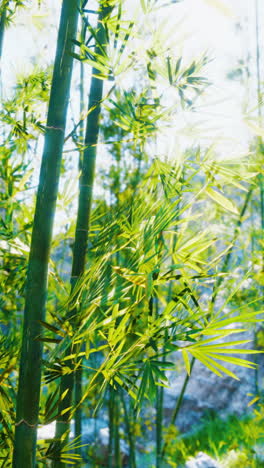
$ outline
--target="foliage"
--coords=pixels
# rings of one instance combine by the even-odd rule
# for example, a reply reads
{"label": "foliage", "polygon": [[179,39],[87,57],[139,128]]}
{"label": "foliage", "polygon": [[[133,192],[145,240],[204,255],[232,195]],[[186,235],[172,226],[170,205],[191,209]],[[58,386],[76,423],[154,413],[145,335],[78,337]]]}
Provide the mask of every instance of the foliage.
{"label": "foliage", "polygon": [[204,452],[221,461],[224,467],[232,468],[245,467],[251,466],[256,468],[263,466],[263,462],[257,455],[258,451],[257,447],[263,440],[263,407],[261,412],[256,411],[254,416],[251,415],[240,419],[235,415],[230,415],[225,419],[212,412],[204,416],[199,428],[185,435],[181,435],[173,428],[169,428],[170,440],[168,447],[168,456],[167,460],[170,466],[175,466],[185,462],[190,456],[194,456],[200,451]]}
{"label": "foliage", "polygon": [[28,1],[28,0],[22,1],[24,0],[2,0],[0,7],[0,15],[2,15],[4,11],[5,15],[5,22],[8,26],[13,21],[18,8],[25,7]]}
{"label": "foliage", "polygon": [[[100,146],[107,162],[97,175],[103,189],[99,195],[95,194],[92,208],[86,268],[70,292],[69,271],[63,272],[58,262],[67,267],[66,257],[70,260],[75,221],[71,215],[77,185],[69,174],[67,160],[62,167],[63,185],[58,206],[63,206],[69,217],[64,232],[54,233],[52,259],[48,271],[49,287],[46,308],[46,318],[39,322],[42,327],[37,339],[44,344],[42,389],[39,417],[39,424],[49,424],[62,416],[59,409],[67,394],[67,389],[61,396],[58,389],[59,379],[82,370],[84,389],[82,401],[65,409],[66,419],[71,420],[80,406],[90,418],[110,406],[110,396],[114,395],[118,409],[119,427],[115,434],[117,446],[123,437],[135,451],[135,440],[155,425],[153,420],[145,418],[144,408],[156,406],[158,414],[157,394],[169,385],[168,371],[178,372],[175,355],[181,355],[186,372],[190,375],[192,358],[197,359],[215,374],[236,379],[237,365],[255,370],[255,363],[242,358],[242,354],[253,354],[259,351],[245,349],[249,339],[235,339],[236,335],[263,321],[260,298],[262,286],[261,229],[257,226],[250,227],[246,208],[251,196],[253,208],[256,212],[260,204],[255,191],[261,172],[260,146],[253,145],[250,156],[221,160],[212,147],[189,147],[181,155],[175,148],[173,159],[161,155],[157,143],[164,129],[172,129],[182,110],[192,110],[209,85],[206,75],[207,55],[187,63],[181,54],[172,54],[171,47],[161,40],[144,43],[148,16],[165,2],[143,0],[141,4],[143,15],[137,21],[128,19],[122,1],[106,2],[112,12],[103,21],[109,44],[107,52],[100,40],[92,18],[98,11],[88,10],[84,1],[82,16],[82,32],[74,42],[76,49],[72,56],[88,70],[93,67],[93,76],[106,82],[105,96],[85,113],[81,112],[65,140],[73,139],[74,151],[82,153],[87,149],[77,131],[80,123],[102,104],[104,109],[100,124]],[[0,119],[3,125],[0,150],[0,221],[1,301],[0,324],[2,333],[0,360],[0,423],[1,427],[0,456],[7,467],[10,462],[13,440],[15,396],[25,280],[33,215],[33,194],[38,145],[46,131],[44,117],[50,92],[50,70],[38,67],[29,76],[19,77],[13,95],[1,103]],[[257,467],[262,465],[253,452],[253,447],[262,437],[262,409],[252,419],[231,417],[224,421],[213,414],[195,434],[180,435],[175,427],[169,427],[166,437],[168,441],[167,461],[172,466],[183,462],[197,451],[203,450],[222,459],[229,467],[244,466],[252,455]],[[67,441],[67,432],[62,438],[38,442],[38,463],[44,465],[56,461],[74,463],[80,458],[76,453],[80,440]],[[2,6],[9,8],[6,20],[11,21],[16,8],[24,2],[5,2]],[[257,344],[262,345],[263,338],[260,330]],[[252,254],[248,250],[251,237],[253,245]],[[126,77],[136,85],[126,85]]]}
{"label": "foliage", "polygon": [[[60,359],[71,342],[77,344],[84,340],[89,348],[82,354],[88,358],[90,353],[105,349],[106,359],[94,374],[85,396],[99,384],[105,392],[107,384],[125,386],[134,397],[136,390],[138,403],[142,403],[144,396],[154,397],[155,381],[160,378],[162,382],[166,382],[164,371],[172,363],[158,362],[161,356],[175,350],[182,350],[188,371],[188,353],[192,354],[220,376],[222,371],[234,377],[234,373],[221,365],[217,360],[255,367],[248,362],[228,355],[234,353],[245,352],[232,346],[242,344],[248,340],[214,343],[219,339],[244,330],[240,328],[224,328],[232,324],[262,320],[258,310],[249,312],[246,305],[226,317],[221,312],[224,306],[214,314],[210,314],[210,302],[202,307],[197,294],[202,285],[208,285],[216,275],[215,269],[221,257],[218,253],[205,263],[202,258],[215,241],[208,231],[202,235],[195,231],[195,203],[199,203],[199,196],[195,195],[190,203],[188,197],[192,194],[191,175],[187,182],[180,183],[181,171],[170,164],[155,161],[133,197],[118,206],[118,217],[114,207],[100,217],[101,230],[97,223],[91,225],[90,252],[92,264],[74,290],[72,296],[63,307],[73,306],[82,301],[82,312],[78,318],[79,322],[78,330],[74,331],[67,320],[63,325],[62,315],[54,314],[55,324],[45,326],[56,334],[63,334],[59,344],[53,349],[49,362]],[[168,304],[164,298],[164,292],[171,279],[174,279],[173,298]],[[150,308],[150,299],[154,296],[163,305],[158,316]],[[192,235],[186,239],[186,222],[192,230]],[[67,372],[67,363],[60,363],[60,372]],[[185,199],[174,196],[179,192],[189,196]],[[172,243],[177,225],[177,243]],[[139,387],[134,378],[135,374],[139,376]],[[198,194],[203,198],[205,189]],[[164,330],[168,336],[164,343]],[[185,347],[177,342],[187,342]],[[74,359],[78,366],[78,354]],[[144,198],[144,212],[141,208]],[[117,265],[116,260],[117,252],[119,260]],[[94,350],[89,347],[93,342]],[[105,275],[108,279],[106,288]],[[182,185],[180,191],[177,183]],[[184,167],[188,167],[188,160]]]}

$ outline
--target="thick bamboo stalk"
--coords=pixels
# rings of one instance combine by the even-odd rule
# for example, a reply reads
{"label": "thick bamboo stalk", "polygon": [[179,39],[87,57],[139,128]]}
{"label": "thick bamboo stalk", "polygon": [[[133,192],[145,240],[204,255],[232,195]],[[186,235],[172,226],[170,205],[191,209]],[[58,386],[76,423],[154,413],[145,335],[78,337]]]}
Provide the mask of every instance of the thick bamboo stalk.
{"label": "thick bamboo stalk", "polygon": [[120,400],[118,390],[113,389],[114,393],[114,464],[115,468],[122,468],[121,454],[120,445]]}
{"label": "thick bamboo stalk", "polygon": [[0,62],[2,57],[3,43],[5,29],[6,13],[6,9],[7,5],[5,6],[0,16]]}
{"label": "thick bamboo stalk", "polygon": [[42,345],[38,338],[42,333],[40,321],[45,319],[45,310],[49,256],[52,237],[52,231],[57,197],[67,112],[71,79],[73,58],[71,54],[73,50],[73,40],[76,35],[78,16],[78,0],[63,0],[61,14],[48,113],[44,147],[41,166],[31,243],[27,279],[22,348],[19,379],[14,453],[13,462],[13,468],[35,468],[36,437],[38,420],[42,355]]}
{"label": "thick bamboo stalk", "polygon": [[120,403],[119,398],[118,391],[111,386],[109,389],[109,400],[108,404],[109,424],[109,433],[108,456],[108,468],[121,468],[121,460],[120,443],[119,422],[120,410],[119,405]]}

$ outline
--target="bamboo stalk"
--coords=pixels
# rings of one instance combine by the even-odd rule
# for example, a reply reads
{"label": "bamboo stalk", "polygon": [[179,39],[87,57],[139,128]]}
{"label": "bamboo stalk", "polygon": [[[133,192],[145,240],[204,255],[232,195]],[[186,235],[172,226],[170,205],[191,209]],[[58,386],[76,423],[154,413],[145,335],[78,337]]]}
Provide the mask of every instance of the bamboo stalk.
{"label": "bamboo stalk", "polygon": [[4,8],[0,16],[0,62],[2,57],[3,44],[5,28],[6,16],[6,9],[8,5],[9,1]]}
{"label": "bamboo stalk", "polygon": [[110,386],[109,389],[108,413],[108,420],[109,418],[108,424],[109,432],[108,451],[108,468],[113,468],[114,452],[114,390],[112,386]]}
{"label": "bamboo stalk", "polygon": [[[162,387],[158,387],[157,385],[156,392],[156,468],[161,468],[162,458],[162,453],[163,433],[163,415],[164,393],[164,388]],[[158,302],[156,302],[156,318],[158,318]],[[165,361],[165,356],[164,354],[162,360]],[[166,333],[165,331],[164,342],[166,338]]]}
{"label": "bamboo stalk", "polygon": [[72,71],[73,58],[71,53],[74,47],[71,39],[75,39],[78,17],[78,0],[63,0],[62,6],[54,68],[48,112],[45,141],[42,159],[33,227],[28,268],[22,345],[17,402],[17,408],[13,468],[35,468],[36,439],[38,420],[41,375],[42,353],[42,343],[38,339],[41,334],[42,329],[40,321],[45,319],[45,308],[47,287],[48,265],[52,235],[52,231],[55,212],[66,121]]}
{"label": "bamboo stalk", "polygon": [[[82,409],[79,403],[82,397],[82,366],[76,371],[75,376],[75,381],[74,385],[75,389],[75,394],[74,396],[75,400],[75,404],[77,408],[75,415],[75,438],[78,438],[81,446],[82,442]],[[81,147],[79,155],[79,172],[82,169],[84,140],[85,130],[84,120],[82,118],[85,110],[84,95],[84,66],[83,62],[80,62],[80,113],[81,119],[79,129],[79,139]],[[81,34],[81,39],[84,40],[85,39],[86,25],[83,24]],[[81,449],[78,449],[75,451],[81,455]]]}
{"label": "bamboo stalk", "polygon": [[157,386],[156,391],[156,468],[161,468],[162,456],[162,436],[163,408],[163,404],[164,394],[163,389]]}
{"label": "bamboo stalk", "polygon": [[120,402],[118,390],[113,389],[114,395],[114,467],[117,468],[122,468],[121,454],[120,445],[120,433],[119,429],[120,421]]}
{"label": "bamboo stalk", "polygon": [[[157,433],[156,438],[157,450],[156,460],[157,468],[159,468],[162,464],[165,448],[166,450],[166,439],[163,446],[163,424],[164,402],[164,387],[160,387],[160,389],[157,388],[158,397],[159,401],[159,405],[160,409],[157,412],[157,422],[156,427]],[[168,288],[167,299],[167,303],[171,302],[172,292],[172,282],[170,281]],[[166,359],[165,348],[165,344],[168,337],[168,333],[166,330],[164,335],[163,356],[164,363]],[[173,252],[176,246],[177,238],[176,234],[173,238]],[[175,226],[175,230],[177,233],[177,226]],[[184,390],[185,392],[185,387]],[[158,420],[159,417],[159,422]]]}
{"label": "bamboo stalk", "polygon": [[[260,59],[260,36],[259,13],[259,1],[255,0],[255,10],[256,32],[256,58],[257,80],[257,94],[258,116],[258,120],[259,126],[262,126],[262,107],[261,84]],[[264,233],[264,178],[263,174],[260,174],[259,177],[260,201],[260,206],[261,228]],[[263,155],[264,151],[262,137],[258,137],[258,148],[259,152]],[[264,251],[263,253],[263,269],[264,267]]]}
{"label": "bamboo stalk", "polygon": [[[257,82],[257,100],[258,118],[258,122],[260,128],[262,125],[262,107],[261,84],[260,57],[260,35],[259,12],[259,1],[255,0],[255,9],[256,41],[256,60]],[[258,178],[260,195],[260,219],[262,234],[264,233],[264,178],[263,174],[259,174]],[[261,154],[263,159],[264,149],[263,140],[261,136],[259,136],[257,142],[257,151]],[[255,372],[255,391],[258,396],[259,392],[259,387],[258,382],[259,378],[258,371],[258,367],[256,367]],[[255,328],[254,341],[255,345],[257,345],[257,341],[256,326]],[[262,260],[262,268],[264,271],[264,251],[263,249]],[[256,355],[255,361],[257,357]]]}
{"label": "bamboo stalk", "polygon": [[[79,185],[79,190],[78,209],[73,252],[73,259],[71,277],[71,292],[72,292],[79,278],[83,275],[85,267],[90,218],[92,199],[92,194],[95,172],[96,155],[99,130],[99,120],[101,109],[101,103],[103,92],[103,80],[99,78],[97,69],[93,67],[88,106],[88,113],[85,136],[83,155],[81,165],[81,173]],[[56,423],[56,439],[60,440],[63,435],[69,431],[70,420],[72,415],[71,410],[65,412],[66,408],[72,409],[72,399],[74,384],[74,362],[69,361],[68,365],[72,367],[72,373],[61,377],[60,396],[67,390],[67,394],[59,406],[59,418]],[[113,7],[103,6],[99,9],[97,32],[97,43],[95,49],[95,54],[99,55],[103,53],[106,47],[107,38],[104,25],[104,21],[111,11]],[[68,311],[68,318],[72,323],[76,322],[79,310],[73,308]],[[65,468],[65,463],[58,460],[54,462],[54,468]],[[72,354],[72,349],[69,349],[69,353]]]}
{"label": "bamboo stalk", "polygon": [[123,390],[121,394],[121,399],[124,412],[124,420],[126,428],[126,432],[128,437],[129,449],[129,468],[136,468],[136,459],[135,446],[135,442],[133,430],[134,418],[133,411],[134,411],[132,406],[131,410],[132,409],[130,416],[129,414],[125,400]]}

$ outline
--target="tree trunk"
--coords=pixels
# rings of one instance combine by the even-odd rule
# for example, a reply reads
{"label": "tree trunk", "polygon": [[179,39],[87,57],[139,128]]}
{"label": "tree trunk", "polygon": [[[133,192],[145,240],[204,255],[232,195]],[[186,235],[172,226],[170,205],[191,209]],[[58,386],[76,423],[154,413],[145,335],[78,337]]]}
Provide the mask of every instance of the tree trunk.
{"label": "tree trunk", "polygon": [[45,319],[45,309],[49,256],[52,237],[52,232],[57,196],[66,121],[66,117],[70,90],[73,58],[71,54],[73,47],[73,40],[76,35],[78,16],[78,0],[63,0],[51,91],[48,113],[44,149],[42,159],[32,235],[27,278],[22,347],[18,388],[16,426],[13,468],[31,468],[35,467],[36,440],[38,420],[41,374],[42,345],[38,338],[41,334],[41,326],[40,321]]}

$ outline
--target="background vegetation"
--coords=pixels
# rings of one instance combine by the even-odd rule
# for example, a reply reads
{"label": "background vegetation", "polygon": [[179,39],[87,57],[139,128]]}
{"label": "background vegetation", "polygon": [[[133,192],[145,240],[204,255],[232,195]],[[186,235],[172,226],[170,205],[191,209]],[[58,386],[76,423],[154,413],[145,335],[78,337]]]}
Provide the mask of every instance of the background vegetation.
{"label": "background vegetation", "polygon": [[[230,141],[219,141],[217,133],[209,143],[203,125],[199,136],[196,114],[218,93],[212,78],[213,51],[195,55],[168,33],[169,17],[178,13],[178,1],[143,0],[136,4],[117,0],[103,0],[96,2],[64,0],[54,10],[56,25],[50,24],[50,11],[46,2],[3,0],[0,7],[0,53],[5,57],[13,37],[7,34],[20,25],[21,18],[30,18],[40,41],[49,33],[53,37],[56,29],[56,51],[49,50],[46,58],[38,52],[31,59],[31,69],[17,74],[13,85],[1,78],[0,194],[1,334],[0,369],[0,459],[3,467],[65,467],[69,465],[116,468],[183,466],[189,458],[202,451],[216,459],[224,467],[261,467],[263,463],[263,389],[258,367],[262,360],[263,332],[263,239],[264,217],[261,49],[261,9],[257,0],[253,6],[255,53],[233,64],[226,78],[229,84],[245,90],[248,100],[244,118],[249,133],[244,152]],[[238,379],[242,368],[252,375],[254,390],[248,403],[255,408],[244,417],[209,413],[186,433],[181,433],[176,424],[197,362],[219,378],[219,400],[221,396],[221,378]],[[165,409],[168,388],[180,372],[183,378],[174,407],[168,415]],[[230,13],[224,2],[210,2],[224,13]],[[14,75],[2,72],[12,82]],[[243,24],[236,28],[243,34]]]}

